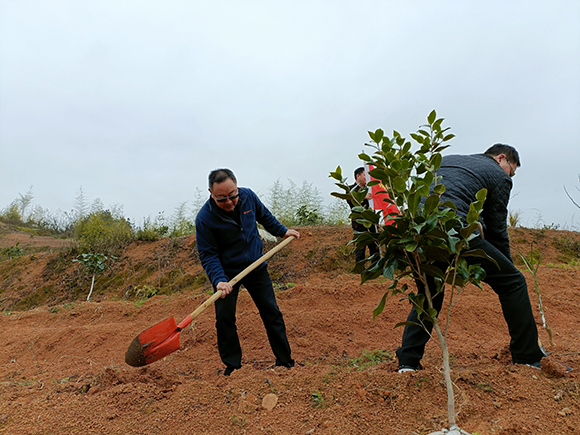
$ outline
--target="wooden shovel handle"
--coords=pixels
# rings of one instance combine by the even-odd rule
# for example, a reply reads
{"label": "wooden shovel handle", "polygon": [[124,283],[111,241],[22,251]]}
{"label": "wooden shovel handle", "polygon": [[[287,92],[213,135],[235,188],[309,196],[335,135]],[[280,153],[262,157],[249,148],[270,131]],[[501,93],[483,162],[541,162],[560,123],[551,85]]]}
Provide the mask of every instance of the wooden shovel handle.
{"label": "wooden shovel handle", "polygon": [[[292,241],[296,237],[292,236],[289,236],[280,243],[247,267],[241,272],[228,282],[231,286],[235,285],[258,266],[270,258]],[[210,305],[220,298],[223,292],[219,290],[203,303],[186,318],[187,322],[182,322],[178,327],[183,328],[199,315]]]}

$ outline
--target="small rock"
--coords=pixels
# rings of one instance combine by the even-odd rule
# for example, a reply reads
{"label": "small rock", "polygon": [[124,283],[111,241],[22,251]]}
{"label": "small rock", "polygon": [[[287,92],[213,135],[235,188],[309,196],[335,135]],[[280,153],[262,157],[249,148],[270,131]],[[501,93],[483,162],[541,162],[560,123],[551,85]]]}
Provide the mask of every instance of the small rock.
{"label": "small rock", "polygon": [[573,414],[572,413],[571,409],[566,407],[567,408],[564,408],[560,411],[558,413],[560,416],[565,417],[571,414]]}
{"label": "small rock", "polygon": [[278,399],[277,395],[272,393],[270,393],[265,396],[264,397],[262,401],[262,407],[267,410],[270,411],[276,406]]}

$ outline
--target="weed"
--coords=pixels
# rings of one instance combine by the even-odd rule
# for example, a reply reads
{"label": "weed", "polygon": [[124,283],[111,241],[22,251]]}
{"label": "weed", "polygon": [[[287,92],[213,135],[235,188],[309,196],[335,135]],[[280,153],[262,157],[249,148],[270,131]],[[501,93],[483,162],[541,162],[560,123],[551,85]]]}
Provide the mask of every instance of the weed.
{"label": "weed", "polygon": [[247,423],[245,418],[244,417],[232,416],[230,418],[232,425],[241,427],[241,428],[245,427]]}
{"label": "weed", "polygon": [[273,287],[276,292],[282,291],[293,288],[296,285],[293,283],[289,283],[283,284],[273,283]]}
{"label": "weed", "polygon": [[568,235],[560,235],[554,242],[555,247],[565,254],[578,258],[580,258],[580,241],[574,239]]}
{"label": "weed", "polygon": [[317,392],[313,392],[311,396],[313,401],[313,406],[318,409],[325,408],[325,400],[323,394],[319,391],[315,391]]}
{"label": "weed", "polygon": [[141,307],[145,302],[147,300],[141,299],[139,300],[137,300],[133,302],[133,305],[137,308]]}
{"label": "weed", "polygon": [[19,242],[17,242],[14,246],[8,247],[4,249],[0,252],[4,255],[10,259],[16,258],[21,256],[25,253],[24,252],[19,246]]}
{"label": "weed", "polygon": [[138,299],[143,300],[143,301],[152,297],[158,294],[159,290],[156,288],[152,286],[148,285],[143,285],[143,286],[137,289],[135,293],[138,298]]}
{"label": "weed", "polygon": [[364,350],[360,357],[354,358],[348,361],[348,365],[356,368],[359,370],[385,362],[390,362],[395,361],[391,351],[378,350],[376,349],[372,351]]}
{"label": "weed", "polygon": [[29,386],[35,383],[36,381],[24,378],[17,384],[20,386]]}
{"label": "weed", "polygon": [[332,370],[325,375],[322,382],[329,383],[333,380],[337,373],[335,370]]}
{"label": "weed", "polygon": [[350,260],[350,259],[354,254],[354,249],[353,245],[347,245],[341,245],[336,248],[336,253],[339,258],[347,259]]}
{"label": "weed", "polygon": [[416,381],[415,380],[415,385],[420,389],[422,389],[423,383],[429,381],[429,378],[425,377],[424,377],[422,378],[421,378]]}
{"label": "weed", "polygon": [[273,384],[274,383],[267,378],[266,377],[265,383],[269,386],[270,390],[272,393],[277,394],[277,391]]}
{"label": "weed", "polygon": [[481,384],[477,384],[477,387],[481,389],[486,392],[493,392],[493,387],[492,387],[487,383],[479,383]]}
{"label": "weed", "polygon": [[510,212],[509,211],[508,220],[508,225],[513,228],[518,227],[520,226],[522,213],[518,210]]}

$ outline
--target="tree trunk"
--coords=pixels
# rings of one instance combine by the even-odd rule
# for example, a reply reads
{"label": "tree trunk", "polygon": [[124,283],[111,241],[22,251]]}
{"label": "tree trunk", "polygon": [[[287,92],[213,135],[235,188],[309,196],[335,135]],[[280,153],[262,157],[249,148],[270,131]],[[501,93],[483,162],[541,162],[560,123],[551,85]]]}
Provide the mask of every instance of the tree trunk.
{"label": "tree trunk", "polygon": [[95,279],[95,274],[93,274],[92,279],[92,281],[90,291],[87,298],[87,302],[91,301],[90,300],[90,297],[92,293]]}
{"label": "tree trunk", "polygon": [[447,391],[448,413],[448,418],[450,430],[453,430],[457,428],[455,417],[455,410],[453,386],[450,374],[449,354],[447,342],[439,326],[438,322],[434,322],[434,327],[441,345],[443,356],[443,373]]}

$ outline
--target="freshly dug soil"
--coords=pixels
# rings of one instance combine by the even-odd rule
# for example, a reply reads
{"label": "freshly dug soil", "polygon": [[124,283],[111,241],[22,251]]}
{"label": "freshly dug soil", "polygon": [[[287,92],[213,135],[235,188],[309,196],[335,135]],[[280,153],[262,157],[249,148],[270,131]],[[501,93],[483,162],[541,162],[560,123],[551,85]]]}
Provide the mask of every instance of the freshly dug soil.
{"label": "freshly dug soil", "polygon": [[[244,355],[242,368],[226,378],[217,352],[214,314],[212,306],[182,332],[180,350],[148,366],[134,369],[123,362],[128,346],[141,331],[172,315],[179,322],[206,299],[209,288],[194,251],[194,239],[132,244],[107,275],[96,280],[93,302],[85,302],[90,280],[76,264],[58,268],[54,266],[63,242],[12,235],[0,237],[0,249],[21,240],[20,247],[47,246],[51,249],[0,262],[0,434],[30,434],[425,434],[447,426],[446,394],[441,375],[441,352],[434,340],[429,343],[421,372],[398,374],[393,357],[403,331],[393,326],[407,317],[409,302],[388,296],[384,313],[373,320],[372,313],[389,284],[382,279],[361,285],[359,277],[348,272],[353,260],[346,244],[352,235],[349,228],[310,227],[300,229],[302,236],[269,262],[297,367],[277,369],[256,309],[246,291],[239,296],[237,323]],[[528,255],[531,247],[541,259],[538,277],[547,321],[553,332],[553,345],[542,327],[533,277],[525,271],[541,339],[550,355],[541,369],[512,364],[507,349],[509,338],[496,295],[485,285],[483,291],[471,286],[459,298],[451,313],[449,337],[458,424],[469,433],[513,435],[580,434],[580,272],[572,249],[580,240],[579,233],[516,229],[511,231],[512,249]],[[152,289],[171,275],[183,288],[174,294],[159,294],[143,301],[135,288]],[[31,301],[33,309],[16,309],[23,300]],[[149,270],[147,287],[140,274]],[[574,369],[565,374],[561,363]]]}

